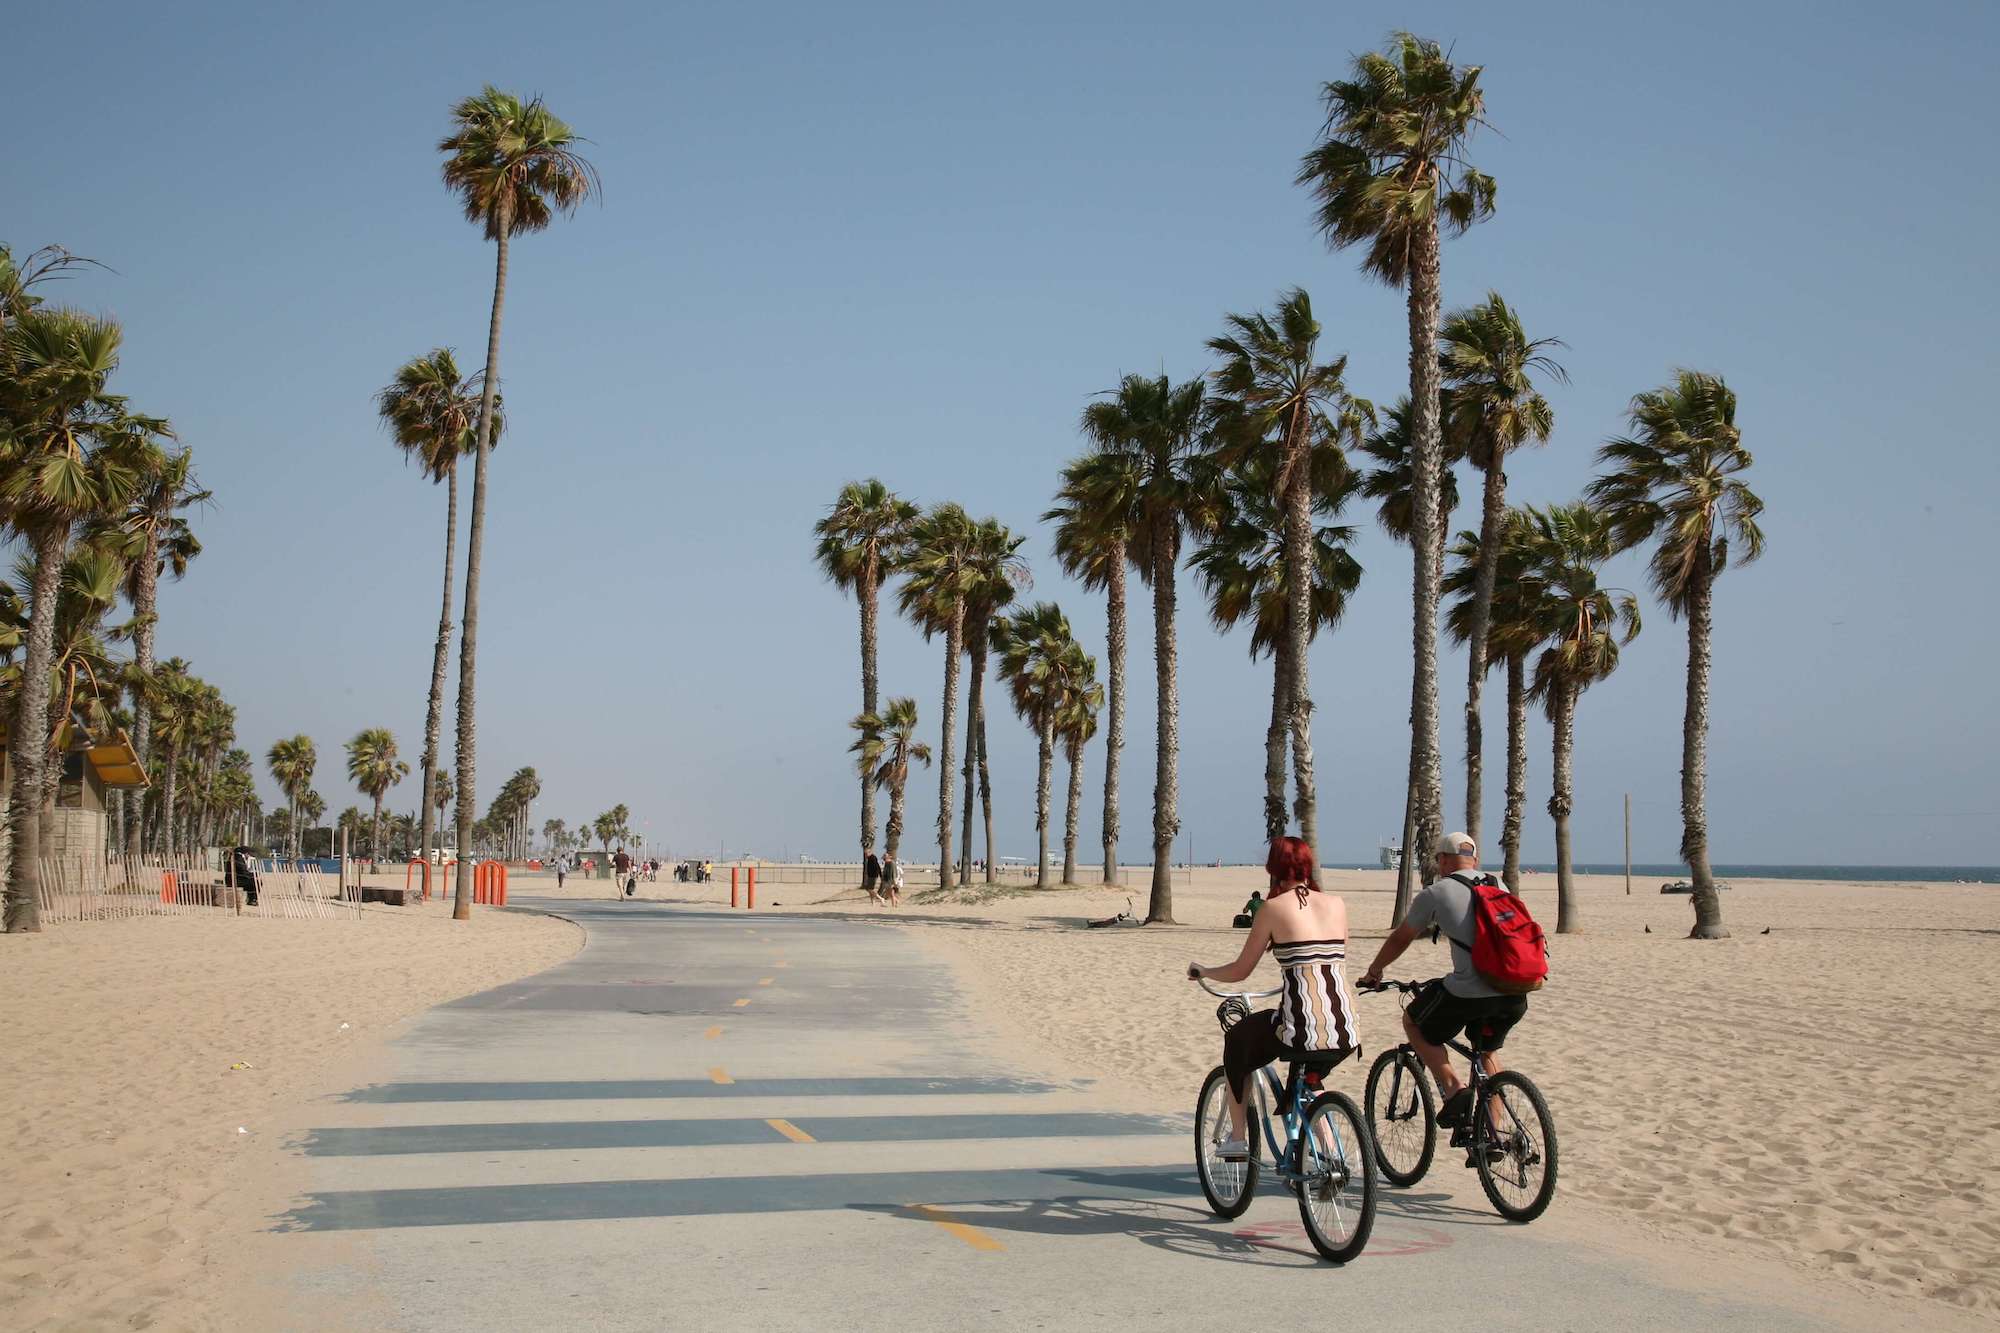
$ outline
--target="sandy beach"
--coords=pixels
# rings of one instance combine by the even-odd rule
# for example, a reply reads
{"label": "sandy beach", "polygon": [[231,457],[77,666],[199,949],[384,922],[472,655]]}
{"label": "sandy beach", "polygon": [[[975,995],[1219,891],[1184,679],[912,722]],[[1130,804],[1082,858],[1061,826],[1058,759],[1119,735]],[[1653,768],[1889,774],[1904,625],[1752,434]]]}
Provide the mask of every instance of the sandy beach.
{"label": "sandy beach", "polygon": [[240,1163],[276,1108],[310,1094],[342,1053],[430,1006],[540,970],[576,952],[582,932],[546,915],[478,908],[471,924],[451,923],[448,904],[436,900],[420,908],[367,908],[358,920],[160,918],[61,926],[35,936],[0,936],[0,1005],[15,1018],[0,1049],[0,1085],[10,1090],[9,1113],[0,1125],[0,1328],[215,1328],[218,1284],[228,1280],[232,1246],[246,1225],[233,1196]]}
{"label": "sandy beach", "polygon": [[[1724,905],[1734,939],[1706,945],[1685,941],[1690,906],[1643,880],[1627,898],[1621,876],[1581,880],[1584,933],[1553,940],[1551,981],[1508,1046],[1507,1059],[1537,1079],[1556,1113],[1564,1154],[1559,1208],[1609,1208],[1663,1241],[1702,1240],[1906,1298],[2000,1315],[2000,1122],[1987,1110],[2000,1091],[2000,1003],[1990,987],[2000,896],[1994,886],[1737,880]],[[1262,872],[1202,869],[1175,896],[1180,928],[1083,930],[1082,918],[1108,916],[1126,905],[1123,890],[967,892],[958,903],[910,902],[893,914],[853,896],[803,909],[892,919],[950,960],[1025,1057],[1062,1076],[1095,1078],[1139,1109],[1186,1112],[1200,1078],[1220,1057],[1213,1002],[1181,977],[1186,961],[1226,962],[1242,942],[1227,922]],[[1385,929],[1394,890],[1389,872],[1355,871],[1328,875],[1349,901],[1361,970]],[[1397,1030],[1393,997],[1362,996],[1363,1036],[1372,1056]],[[1395,973],[1425,978],[1447,967],[1443,946],[1415,945]],[[825,887],[771,884],[762,891],[789,912],[829,894]],[[1477,1203],[1478,1186],[1443,1154],[1430,1181]],[[1553,875],[1530,876],[1525,896],[1540,920],[1555,921]],[[1334,1078],[1358,1097],[1366,1063],[1353,1062]],[[1276,974],[1268,961],[1249,986]]]}

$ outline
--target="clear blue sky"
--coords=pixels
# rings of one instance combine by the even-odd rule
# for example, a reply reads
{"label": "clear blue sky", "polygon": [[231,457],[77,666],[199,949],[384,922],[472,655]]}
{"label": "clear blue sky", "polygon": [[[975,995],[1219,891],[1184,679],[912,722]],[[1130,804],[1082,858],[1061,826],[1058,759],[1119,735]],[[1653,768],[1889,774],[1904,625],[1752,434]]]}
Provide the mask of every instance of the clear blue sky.
{"label": "clear blue sky", "polygon": [[[1318,126],[1317,88],[1393,27],[1410,26],[1484,65],[1492,132],[1473,151],[1499,182],[1499,215],[1445,250],[1447,305],[1502,291],[1536,335],[1566,340],[1554,443],[1510,468],[1515,499],[1573,498],[1628,399],[1685,363],[1729,377],[1767,511],[1768,558],[1725,579],[1719,594],[1711,798],[1718,861],[1990,863],[2000,859],[1993,433],[1994,179],[1987,96],[2000,10],[1970,5],[1294,5],[1252,12],[1206,5],[534,5],[91,6],[88,19],[44,5],[11,20],[10,134],[4,234],[17,251],[54,241],[113,266],[63,293],[125,321],[124,393],[177,424],[219,500],[198,522],[208,553],[163,599],[162,652],[185,655],[237,705],[242,743],[259,756],[281,734],[312,733],[330,806],[361,802],[338,771],[337,746],[362,726],[389,725],[417,757],[438,591],[443,497],[403,464],[375,423],[369,398],[402,360],[442,343],[481,359],[493,255],[438,183],[436,144],[452,101],[485,81],[543,96],[592,141],[605,201],[515,248],[502,364],[512,421],[493,472],[481,649],[481,798],[523,763],[543,774],[541,817],[587,817],[622,799],[656,841],[832,856],[853,843],[846,719],[859,707],[853,610],[811,568],[809,528],[844,479],[873,474],[923,502],[950,498],[1030,531],[1037,597],[1054,597],[1101,652],[1102,604],[1057,574],[1038,523],[1085,401],[1127,371],[1197,373],[1222,315],[1307,286],[1356,391],[1386,401],[1407,387],[1402,300],[1316,240],[1291,173]],[[1364,858],[1399,826],[1408,682],[1407,557],[1363,517],[1364,589],[1312,661],[1325,855]],[[1617,678],[1586,695],[1579,714],[1577,854],[1618,854],[1621,792],[1633,793],[1639,859],[1673,857],[1685,633],[1655,605]],[[1198,858],[1255,854],[1269,676],[1187,596],[1182,619],[1183,810]],[[1147,856],[1153,701],[1146,602],[1135,605],[1124,856]],[[992,721],[1002,854],[1032,854],[1033,744],[1004,712]],[[937,723],[940,650],[887,620],[882,678]],[[1536,726],[1528,857],[1549,857],[1547,732]],[[920,853],[936,810],[932,778],[914,778],[909,826]],[[1448,754],[1464,665],[1445,665]]]}

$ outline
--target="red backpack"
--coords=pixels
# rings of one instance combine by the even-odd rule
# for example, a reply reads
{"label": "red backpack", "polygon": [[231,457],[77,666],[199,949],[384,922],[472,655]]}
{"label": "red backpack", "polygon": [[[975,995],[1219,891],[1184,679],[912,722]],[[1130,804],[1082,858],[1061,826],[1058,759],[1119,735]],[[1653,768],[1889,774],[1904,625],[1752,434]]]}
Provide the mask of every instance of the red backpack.
{"label": "red backpack", "polygon": [[1547,946],[1543,929],[1535,922],[1522,900],[1489,874],[1470,879],[1455,875],[1451,876],[1471,891],[1475,937],[1468,946],[1473,967],[1493,988],[1506,994],[1526,994],[1542,987],[1548,975]]}

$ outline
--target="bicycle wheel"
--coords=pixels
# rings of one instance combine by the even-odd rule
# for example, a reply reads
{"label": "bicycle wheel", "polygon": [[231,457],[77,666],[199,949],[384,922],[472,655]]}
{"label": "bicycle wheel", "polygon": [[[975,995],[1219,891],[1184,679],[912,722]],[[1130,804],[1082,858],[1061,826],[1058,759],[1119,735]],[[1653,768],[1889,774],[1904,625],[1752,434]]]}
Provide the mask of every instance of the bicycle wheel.
{"label": "bicycle wheel", "polygon": [[1427,1172],[1433,1160],[1437,1137],[1434,1094],[1417,1058],[1408,1049],[1394,1048],[1380,1054],[1371,1068],[1364,1088],[1368,1125],[1375,1144],[1377,1160],[1388,1183],[1406,1188],[1418,1182]]}
{"label": "bicycle wheel", "polygon": [[1228,1220],[1240,1216],[1254,1199],[1259,1172],[1259,1125],[1253,1104],[1246,1122],[1247,1159],[1231,1162],[1220,1157],[1219,1148],[1230,1135],[1230,1092],[1224,1068],[1218,1066],[1207,1076],[1199,1095],[1195,1120],[1195,1159],[1203,1193],[1215,1214]]}
{"label": "bicycle wheel", "polygon": [[1498,1213],[1511,1221],[1529,1222],[1541,1215],[1551,1201],[1557,1179],[1558,1155],[1556,1130],[1544,1097],[1532,1082],[1518,1072],[1504,1071],[1486,1082],[1488,1094],[1479,1110],[1473,1149],[1481,1185]]}
{"label": "bicycle wheel", "polygon": [[1335,1092],[1325,1092],[1315,1099],[1306,1114],[1297,1147],[1298,1194],[1301,1220],[1316,1249],[1329,1260],[1343,1264],[1358,1255],[1365,1246],[1372,1228],[1377,1200],[1377,1166],[1375,1149],[1360,1111],[1348,1096]]}

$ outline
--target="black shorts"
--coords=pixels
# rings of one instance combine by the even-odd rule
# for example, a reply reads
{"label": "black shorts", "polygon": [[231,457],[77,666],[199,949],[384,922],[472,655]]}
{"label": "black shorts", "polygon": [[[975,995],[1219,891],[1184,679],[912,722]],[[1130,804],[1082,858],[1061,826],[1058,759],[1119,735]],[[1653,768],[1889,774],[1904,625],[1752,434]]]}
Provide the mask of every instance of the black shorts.
{"label": "black shorts", "polygon": [[1427,1042],[1439,1046],[1464,1031],[1474,1049],[1497,1050],[1503,1047],[1507,1033],[1527,1012],[1527,997],[1520,995],[1470,998],[1457,996],[1445,988],[1442,980],[1432,980],[1418,992],[1405,1012]]}

